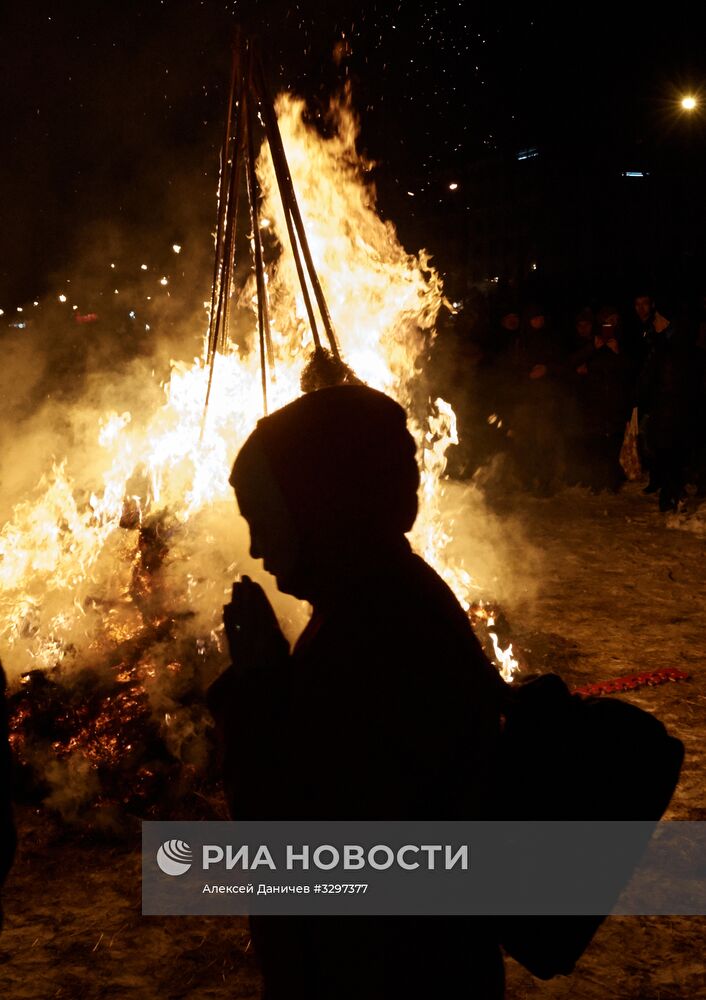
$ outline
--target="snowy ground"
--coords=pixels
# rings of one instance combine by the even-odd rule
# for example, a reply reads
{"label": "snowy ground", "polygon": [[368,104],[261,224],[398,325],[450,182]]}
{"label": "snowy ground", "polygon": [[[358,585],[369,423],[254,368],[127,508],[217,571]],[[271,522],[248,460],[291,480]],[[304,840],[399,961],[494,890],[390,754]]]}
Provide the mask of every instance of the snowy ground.
{"label": "snowy ground", "polygon": [[[667,817],[673,819],[706,820],[706,545],[700,513],[666,518],[658,513],[656,498],[642,496],[639,486],[629,485],[618,497],[590,496],[583,490],[567,490],[551,500],[523,501],[523,517],[529,538],[543,550],[543,584],[537,597],[523,608],[512,608],[512,629],[537,665],[558,671],[572,686],[671,665],[690,674],[692,680],[641,689],[622,696],[655,713],[686,746],[686,758],[681,780]],[[508,996],[530,1000],[664,1000],[706,998],[706,917],[611,917],[602,925],[573,975],[542,984],[513,962],[507,962]]]}
{"label": "snowy ground", "polygon": [[[676,666],[692,674],[689,681],[642,689],[625,697],[654,712],[685,742],[687,756],[683,777],[669,814],[674,819],[706,819],[706,626],[704,587],[706,572],[706,532],[701,518],[664,520],[653,497],[643,497],[637,486],[630,486],[618,497],[591,497],[583,490],[568,490],[551,500],[515,499],[511,513],[523,522],[528,538],[542,552],[542,581],[538,595],[505,608],[515,637],[533,667],[558,670],[572,686],[663,666]],[[138,997],[142,1000],[256,998],[259,983],[244,922],[236,918],[143,918],[140,914],[139,851],[67,835],[45,815],[24,811],[20,816],[21,852],[5,892],[5,929],[0,940],[0,994],[7,998],[84,1000]],[[706,998],[706,918],[624,918],[607,919],[571,977],[542,984],[512,962],[508,962],[508,997],[532,1000],[665,1000]]]}

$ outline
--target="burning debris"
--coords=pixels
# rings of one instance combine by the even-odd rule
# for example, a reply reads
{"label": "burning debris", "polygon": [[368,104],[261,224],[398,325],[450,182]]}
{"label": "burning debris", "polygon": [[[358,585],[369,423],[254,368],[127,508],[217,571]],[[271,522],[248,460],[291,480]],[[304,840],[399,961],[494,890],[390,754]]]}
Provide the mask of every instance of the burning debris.
{"label": "burning debris", "polygon": [[[202,704],[203,692],[183,663],[175,661],[161,668],[179,675],[172,700],[172,714],[166,713],[160,726],[149,694],[155,671],[142,657],[115,665],[112,679],[99,670],[86,670],[71,676],[36,670],[22,677],[22,687],[10,699],[11,737],[16,763],[16,796],[19,801],[48,804],[69,820],[86,820],[90,808],[89,825],[121,823],[123,811],[142,816],[186,812],[202,818],[214,818],[217,782],[212,762],[209,721]],[[155,644],[171,644],[173,637],[168,625],[151,636]]]}
{"label": "burning debris", "polygon": [[[137,545],[126,602],[139,609],[141,623],[130,628],[122,640],[114,629],[114,644],[105,660],[69,672],[56,665],[48,670],[35,669],[21,676],[21,688],[10,697],[11,737],[17,763],[17,796],[21,801],[46,803],[68,820],[85,820],[90,806],[92,824],[119,825],[123,811],[148,817],[157,806],[161,817],[173,807],[183,815],[184,809],[201,818],[213,817],[218,797],[211,738],[211,721],[203,703],[204,679],[218,670],[217,650],[210,651],[184,634],[193,613],[170,614],[164,606],[170,595],[159,576],[168,553],[171,527],[165,511],[140,521],[130,506],[119,526],[137,532]],[[99,597],[88,599],[109,617],[120,610]]]}

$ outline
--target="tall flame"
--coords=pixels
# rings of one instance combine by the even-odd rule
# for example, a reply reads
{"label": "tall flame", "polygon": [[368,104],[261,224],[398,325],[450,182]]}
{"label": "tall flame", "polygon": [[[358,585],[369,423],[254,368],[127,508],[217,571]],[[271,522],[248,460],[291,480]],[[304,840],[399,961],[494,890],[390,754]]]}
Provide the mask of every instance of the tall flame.
{"label": "tall flame", "polygon": [[[133,584],[141,558],[139,534],[124,527],[159,518],[170,540],[165,576],[172,605],[197,612],[193,629],[215,639],[222,596],[245,557],[245,545],[226,556],[219,540],[222,502],[231,499],[226,475],[237,451],[261,414],[258,353],[254,333],[254,279],[248,278],[237,303],[247,314],[249,335],[218,356],[204,436],[200,433],[208,374],[203,357],[190,365],[174,362],[162,403],[149,413],[109,412],[100,420],[96,437],[102,458],[97,471],[69,474],[66,462],[56,462],[28,498],[19,503],[0,533],[0,642],[16,671],[30,666],[79,663],[137,631],[151,611]],[[401,247],[393,225],[378,217],[374,189],[366,180],[370,164],[355,151],[358,127],[348,96],[331,105],[331,136],[325,139],[305,119],[303,102],[284,94],[277,101],[277,114],[307,234],[345,360],[365,382],[392,395],[408,409],[422,468],[420,512],[412,543],[446,578],[467,610],[476,594],[470,572],[449,557],[450,534],[441,516],[447,448],[457,440],[455,414],[441,398],[420,407],[420,370],[443,300],[442,282],[424,252],[409,254]],[[256,165],[263,193],[262,219],[271,251],[280,246],[267,275],[275,354],[275,378],[270,391],[271,407],[282,405],[299,395],[299,378],[311,344],[269,150],[264,146]],[[508,677],[515,666],[510,652],[503,652],[496,643],[497,660]],[[125,408],[140,395],[135,385],[125,385]]]}

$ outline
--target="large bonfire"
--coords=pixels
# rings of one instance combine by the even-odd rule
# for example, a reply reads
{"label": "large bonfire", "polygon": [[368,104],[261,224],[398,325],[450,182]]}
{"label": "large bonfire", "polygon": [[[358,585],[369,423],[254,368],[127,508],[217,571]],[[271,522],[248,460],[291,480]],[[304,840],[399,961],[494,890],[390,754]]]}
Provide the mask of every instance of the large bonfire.
{"label": "large bonfire", "polygon": [[[217,354],[206,422],[202,425],[208,378],[206,353],[190,365],[174,364],[160,404],[148,412],[132,402],[145,396],[142,387],[125,382],[124,409],[104,413],[95,429],[99,459],[84,463],[57,460],[30,496],[18,503],[0,535],[0,644],[11,679],[25,674],[25,696],[18,701],[16,740],[26,738],[35,704],[47,698],[47,687],[94,675],[103,677],[102,695],[93,697],[94,717],[79,699],[66,709],[65,726],[45,738],[53,753],[44,781],[53,796],[67,775],[82,774],[84,799],[96,787],[94,769],[134,751],[139,739],[129,722],[147,712],[173,758],[197,767],[202,760],[200,708],[183,694],[198,673],[201,687],[222,661],[220,612],[235,574],[249,569],[245,527],[237,522],[227,477],[234,455],[263,412],[255,318],[255,279],[251,274],[239,287],[236,340]],[[422,368],[444,300],[441,280],[425,253],[408,254],[399,242],[393,225],[378,217],[374,190],[366,178],[370,166],[356,150],[358,124],[347,97],[332,104],[327,138],[306,121],[304,102],[284,94],[276,102],[277,115],[311,250],[345,359],[363,381],[394,396],[408,410],[422,469],[420,512],[411,543],[440,572],[475,619],[490,621],[491,651],[506,678],[516,667],[511,648],[503,652],[468,566],[452,558],[452,528],[442,515],[447,448],[456,441],[456,421],[450,404],[427,396]],[[257,161],[257,172],[263,195],[260,218],[267,257],[275,377],[268,390],[272,409],[299,395],[301,374],[312,346],[269,149],[265,144]],[[307,608],[273,594],[286,626],[294,633],[306,617]]]}

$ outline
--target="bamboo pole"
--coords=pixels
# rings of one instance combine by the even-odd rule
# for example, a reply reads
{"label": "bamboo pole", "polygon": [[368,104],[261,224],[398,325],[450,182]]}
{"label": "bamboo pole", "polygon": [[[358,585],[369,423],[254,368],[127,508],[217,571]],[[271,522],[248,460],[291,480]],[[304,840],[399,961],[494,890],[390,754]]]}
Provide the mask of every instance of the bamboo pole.
{"label": "bamboo pole", "polygon": [[235,125],[235,140],[233,150],[233,165],[230,178],[229,208],[232,206],[229,216],[224,245],[224,274],[221,293],[223,305],[223,318],[217,329],[216,348],[224,352],[228,341],[228,334],[230,319],[230,308],[233,276],[235,271],[237,243],[237,224],[240,201],[240,182],[245,136],[245,91],[241,86],[238,101],[238,114]]}
{"label": "bamboo pole", "polygon": [[221,153],[218,214],[217,221],[216,242],[211,300],[211,309],[209,319],[209,333],[207,360],[210,364],[215,347],[217,302],[219,297],[222,273],[223,236],[227,209],[227,197],[229,186],[229,163],[231,142],[232,112],[235,95],[239,55],[239,48],[234,44],[232,57],[231,78],[227,110],[225,132]]}
{"label": "bamboo pole", "polygon": [[[273,103],[270,96],[261,59],[257,52],[257,82],[260,94],[268,140],[272,153],[283,202],[287,201],[292,222],[296,232],[324,327],[327,335],[332,353],[336,359],[341,360],[331,317],[311,254],[288,165],[285,151]],[[288,222],[290,241],[294,244],[290,223]],[[303,276],[300,272],[300,284]]]}
{"label": "bamboo pole", "polygon": [[[323,325],[334,361],[340,363],[350,377],[354,377],[342,362],[331,317],[312,257],[286,155],[273,102],[270,96],[261,56],[252,39],[246,39],[238,30],[233,46],[231,78],[221,159],[217,223],[206,363],[210,366],[201,431],[203,437],[218,351],[226,349],[231,313],[231,294],[236,265],[241,170],[245,168],[258,303],[257,309],[264,413],[268,412],[268,377],[273,378],[274,361],[259,211],[260,194],[256,170],[255,137],[255,110],[259,101],[266,137],[271,154],[296,270],[315,346],[315,358],[323,362],[329,357],[321,343],[319,320]],[[313,299],[318,309],[318,321]]]}
{"label": "bamboo pole", "polygon": [[[312,301],[309,291],[295,231],[289,195],[288,168],[286,162],[286,157],[282,159],[283,146],[277,146],[272,119],[276,120],[273,107],[268,104],[268,96],[265,90],[260,86],[261,105],[267,140],[269,144],[281,199],[288,233],[300,285],[315,345],[319,351],[322,347]],[[256,67],[259,79],[262,75],[259,64]]]}
{"label": "bamboo pole", "polygon": [[267,385],[268,354],[266,330],[270,329],[267,315],[266,294],[257,202],[258,193],[254,162],[252,96],[249,92],[246,101],[246,130],[247,134],[246,151],[246,171],[252,232],[252,245],[256,278],[258,327],[261,369],[261,375],[264,415],[268,414]]}
{"label": "bamboo pole", "polygon": [[202,441],[212,388],[218,347],[224,350],[230,313],[230,292],[235,263],[241,153],[244,137],[244,43],[241,35],[237,32],[233,52],[233,64],[228,104],[226,129],[222,154],[222,169],[212,297],[212,310],[210,315],[208,354],[209,374],[200,437]]}
{"label": "bamboo pole", "polygon": [[[257,273],[257,277],[262,294],[263,317],[265,341],[267,352],[267,360],[272,373],[274,363],[268,299],[260,223],[259,201],[260,191],[256,170],[256,160],[254,142],[255,115],[254,111],[255,103],[254,90],[250,85],[248,91],[247,116],[248,164],[250,183],[250,192],[251,218],[253,226]],[[249,74],[249,80],[251,81],[252,63],[250,63]]]}

